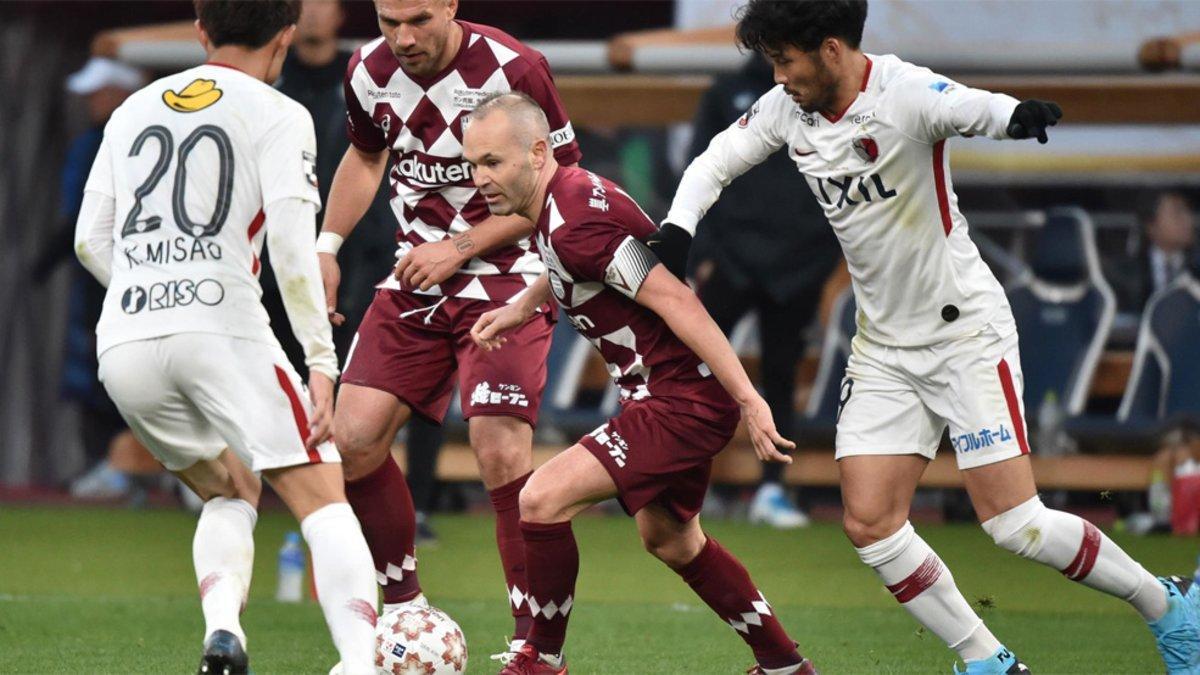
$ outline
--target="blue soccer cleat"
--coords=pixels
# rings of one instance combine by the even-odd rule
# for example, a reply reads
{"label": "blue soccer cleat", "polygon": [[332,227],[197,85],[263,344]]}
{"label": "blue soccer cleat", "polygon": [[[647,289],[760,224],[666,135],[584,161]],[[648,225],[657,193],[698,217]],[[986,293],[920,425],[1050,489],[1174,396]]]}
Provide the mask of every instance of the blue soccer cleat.
{"label": "blue soccer cleat", "polygon": [[1165,616],[1148,624],[1156,639],[1156,644],[1166,666],[1168,675],[1200,675],[1200,586],[1195,585],[1191,579],[1173,576],[1158,578],[1167,593],[1168,607]]}
{"label": "blue soccer cleat", "polygon": [[970,660],[965,661],[966,670],[959,670],[957,664],[953,665],[955,675],[1018,675],[1031,673],[1029,669],[1017,659],[1011,651],[1002,645],[991,656],[984,659]]}

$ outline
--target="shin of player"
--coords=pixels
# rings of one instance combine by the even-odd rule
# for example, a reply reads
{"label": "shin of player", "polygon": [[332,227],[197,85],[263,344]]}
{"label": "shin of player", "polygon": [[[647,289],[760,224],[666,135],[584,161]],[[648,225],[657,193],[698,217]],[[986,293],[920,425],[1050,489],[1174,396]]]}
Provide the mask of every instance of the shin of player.
{"label": "shin of player", "polygon": [[[101,380],[138,439],[205,501],[192,544],[206,630],[200,672],[247,672],[246,637],[237,618],[245,603],[251,575],[259,473],[268,480],[296,516],[313,557],[314,577],[325,618],[347,673],[374,673],[375,590],[367,544],[343,493],[337,453],[331,442],[333,387],[339,372],[325,312],[313,232],[320,201],[315,184],[315,135],[308,111],[268,85],[277,78],[299,14],[299,2],[208,0],[196,3],[200,39],[209,62],[164,78],[135,93],[112,117],[88,181],[76,232],[76,249],[83,264],[109,288],[97,332]],[[258,280],[263,241],[268,241],[289,321],[303,348],[310,373],[307,391],[270,329]],[[270,116],[245,113],[270,109]]]}
{"label": "shin of player", "polygon": [[534,620],[526,642],[502,672],[509,675],[565,672],[562,650],[574,601],[579,555],[570,524],[574,516],[596,502],[615,496],[635,519],[646,549],[673,569],[750,646],[756,661],[754,672],[803,673],[812,671],[743,566],[701,528],[698,518],[713,458],[730,440],[740,416],[746,422],[759,457],[766,461],[791,461],[777,449],[795,447],[776,433],[768,407],[751,385],[734,352],[691,290],[666,271],[642,242],[656,229],[638,206],[617,185],[582,169],[558,166],[549,150],[549,130],[543,111],[527,96],[508,94],[487,98],[470,116],[463,154],[473,166],[475,181],[493,214],[521,214],[537,224],[538,251],[547,263],[547,274],[513,303],[481,316],[471,334],[482,350],[495,351],[553,295],[574,327],[598,346],[622,391],[622,413],[534,472],[519,495],[528,582],[527,601]]}

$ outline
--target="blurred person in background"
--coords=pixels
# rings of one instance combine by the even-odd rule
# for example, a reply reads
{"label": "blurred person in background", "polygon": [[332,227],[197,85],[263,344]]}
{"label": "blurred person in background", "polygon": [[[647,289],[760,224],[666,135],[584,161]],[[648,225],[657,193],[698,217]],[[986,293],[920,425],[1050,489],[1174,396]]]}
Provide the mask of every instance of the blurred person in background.
{"label": "blurred person in background", "polygon": [[[106,290],[77,263],[73,264],[65,346],[60,383],[62,398],[75,402],[79,406],[81,436],[87,471],[71,483],[71,494],[76,497],[104,498],[122,496],[130,489],[129,477],[109,464],[108,453],[110,442],[127,427],[98,381],[95,330]],[[60,195],[60,218],[54,235],[34,264],[31,276],[39,283],[47,279],[62,262],[71,259],[74,225],[81,206],[87,175],[101,144],[104,127],[112,114],[130,94],[145,85],[144,75],[139,70],[107,58],[94,57],[66,80],[66,91],[83,99],[88,115],[89,127],[71,141],[61,172]]]}
{"label": "blurred person in background", "polygon": [[[276,88],[304,106],[312,115],[317,136],[318,156],[317,176],[321,199],[326,201],[338,162],[349,146],[345,125],[345,106],[343,79],[353,52],[339,47],[338,35],[345,18],[340,0],[304,0],[293,46],[286,59]],[[395,248],[394,226],[387,201],[390,191],[384,180],[371,205],[356,229],[357,236],[347,241],[340,251],[344,271],[338,295],[338,309],[346,318],[345,323],[334,327],[334,342],[341,363],[345,362],[355,333],[373,295],[378,269],[392,261]],[[426,514],[431,510],[436,480],[435,473],[436,460],[443,441],[442,428],[421,419],[414,419],[407,428],[408,479],[417,512],[417,544],[427,545],[437,541]],[[263,270],[264,301],[274,327],[287,327],[287,319],[271,269],[268,264]],[[290,360],[303,375],[303,356],[296,341],[283,339]],[[318,230],[323,222],[323,210],[317,217]]]}
{"label": "blurred person in background", "polygon": [[1196,534],[1200,523],[1200,425],[1193,418],[1183,417],[1169,424],[1163,434],[1153,459],[1151,479],[1147,492],[1148,513],[1133,514],[1127,521],[1128,530],[1136,534],[1145,534],[1153,532],[1173,532],[1177,534]]}
{"label": "blurred person in background", "polygon": [[[803,332],[814,318],[823,286],[841,256],[837,240],[810,191],[796,189],[795,166],[785,153],[776,153],[727,187],[722,197],[706,215],[690,258],[701,301],[727,336],[749,310],[758,316],[761,355],[759,381],[781,434],[790,438],[795,432],[795,404],[796,368],[805,351]],[[773,86],[771,64],[755,54],[739,72],[718,77],[703,97],[695,120],[689,159],[699,156],[713,138],[753,104],[761,92]],[[794,505],[783,487],[783,464],[765,462],[761,482],[751,504],[749,519],[783,529],[807,526],[808,516]]]}
{"label": "blurred person in background", "polygon": [[1147,191],[1139,197],[1135,207],[1140,231],[1136,237],[1132,237],[1127,257],[1110,265],[1120,308],[1125,311],[1140,312],[1153,294],[1167,286],[1187,268],[1187,252],[1195,243],[1195,220],[1190,199],[1178,188],[1158,191]]}

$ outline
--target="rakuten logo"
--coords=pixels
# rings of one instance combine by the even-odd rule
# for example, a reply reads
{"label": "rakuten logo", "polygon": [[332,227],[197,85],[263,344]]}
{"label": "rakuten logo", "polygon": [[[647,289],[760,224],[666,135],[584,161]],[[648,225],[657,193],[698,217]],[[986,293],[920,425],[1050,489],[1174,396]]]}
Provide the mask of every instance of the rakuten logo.
{"label": "rakuten logo", "polygon": [[470,165],[465,161],[453,162],[413,154],[404,157],[396,163],[394,171],[400,176],[414,182],[429,186],[439,186],[459,183],[471,180]]}

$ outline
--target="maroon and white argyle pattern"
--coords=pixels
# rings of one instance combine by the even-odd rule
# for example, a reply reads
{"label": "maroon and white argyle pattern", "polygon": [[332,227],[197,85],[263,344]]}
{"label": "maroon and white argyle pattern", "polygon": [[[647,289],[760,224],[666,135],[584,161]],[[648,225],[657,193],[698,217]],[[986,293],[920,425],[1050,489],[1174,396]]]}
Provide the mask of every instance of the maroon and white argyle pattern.
{"label": "maroon and white argyle pattern", "polygon": [[[462,157],[463,122],[467,114],[488,94],[516,90],[527,92],[542,105],[551,124],[556,156],[563,163],[578,162],[579,154],[572,129],[553,86],[544,57],[497,29],[461,21],[464,44],[447,70],[428,79],[407,75],[381,37],[362,47],[350,64],[346,84],[349,136],[358,147],[369,150],[389,149],[393,160],[389,175],[393,191],[391,205],[399,226],[397,237],[400,255],[419,243],[438,241],[465,231],[490,216],[485,201],[472,183],[469,164]],[[508,302],[538,278],[545,268],[528,240],[473,259],[458,273],[425,294]],[[378,287],[400,289],[401,285],[389,275]]]}

